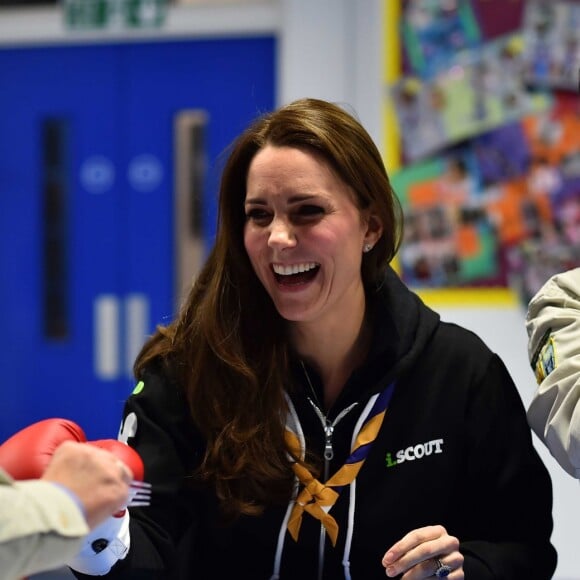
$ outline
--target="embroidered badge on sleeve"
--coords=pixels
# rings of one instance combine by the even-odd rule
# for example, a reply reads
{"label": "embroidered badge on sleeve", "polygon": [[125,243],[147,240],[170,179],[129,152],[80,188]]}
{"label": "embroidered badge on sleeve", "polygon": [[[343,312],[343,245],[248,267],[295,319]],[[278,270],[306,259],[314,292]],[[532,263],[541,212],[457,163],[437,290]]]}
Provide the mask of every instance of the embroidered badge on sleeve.
{"label": "embroidered badge on sleeve", "polygon": [[534,371],[537,382],[539,385],[557,366],[557,360],[554,340],[549,330],[543,337],[541,342],[534,355],[531,365]]}

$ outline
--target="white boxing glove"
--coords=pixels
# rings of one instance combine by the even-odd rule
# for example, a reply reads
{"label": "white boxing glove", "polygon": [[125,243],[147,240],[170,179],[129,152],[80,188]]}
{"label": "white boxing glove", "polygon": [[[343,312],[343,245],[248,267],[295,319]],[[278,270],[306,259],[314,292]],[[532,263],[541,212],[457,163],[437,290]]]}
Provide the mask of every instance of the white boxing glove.
{"label": "white boxing glove", "polygon": [[123,514],[118,517],[112,516],[91,531],[85,538],[80,552],[67,565],[74,570],[87,575],[102,576],[109,572],[116,562],[125,558],[130,548],[130,537],[129,524],[130,518],[128,510],[124,510]]}

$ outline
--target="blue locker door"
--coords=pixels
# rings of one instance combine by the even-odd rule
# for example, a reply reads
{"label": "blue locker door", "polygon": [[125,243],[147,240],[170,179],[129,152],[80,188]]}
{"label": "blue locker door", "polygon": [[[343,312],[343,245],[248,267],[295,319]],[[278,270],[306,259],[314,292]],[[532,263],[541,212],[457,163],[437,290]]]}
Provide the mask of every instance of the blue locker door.
{"label": "blue locker door", "polygon": [[205,121],[202,141],[208,169],[203,175],[197,222],[207,249],[211,243],[215,226],[219,155],[255,115],[274,106],[275,44],[273,37],[162,43],[80,46],[0,51],[0,110],[6,112],[0,118],[0,227],[0,331],[6,339],[0,354],[3,384],[0,388],[0,440],[33,421],[54,415],[79,421],[91,438],[115,436],[123,404],[132,387],[131,367],[135,354],[156,324],[168,322],[174,316],[177,302],[175,219],[176,118],[183,112],[202,112]]}
{"label": "blue locker door", "polygon": [[180,297],[176,272],[175,210],[177,186],[175,177],[177,116],[197,111],[206,117],[202,138],[206,165],[200,195],[202,199],[196,210],[202,214],[196,218],[188,216],[188,222],[196,221],[208,248],[215,234],[217,189],[220,166],[219,158],[229,144],[256,115],[272,108],[275,101],[275,38],[259,37],[127,45],[124,62],[126,89],[123,117],[127,120],[127,153],[129,210],[126,230],[129,256],[126,268],[130,294],[149,304],[148,317],[150,326],[167,322],[175,313]]}
{"label": "blue locker door", "polygon": [[[125,393],[116,375],[114,326],[118,323],[115,297],[120,295],[120,228],[118,207],[122,196],[118,163],[124,133],[119,131],[118,74],[119,58],[115,47],[91,47],[62,47],[0,50],[0,275],[0,331],[4,339],[0,353],[0,367],[3,379],[0,388],[0,440],[33,421],[53,416],[68,417],[86,427],[90,437],[115,435]],[[100,349],[95,348],[95,335]]]}

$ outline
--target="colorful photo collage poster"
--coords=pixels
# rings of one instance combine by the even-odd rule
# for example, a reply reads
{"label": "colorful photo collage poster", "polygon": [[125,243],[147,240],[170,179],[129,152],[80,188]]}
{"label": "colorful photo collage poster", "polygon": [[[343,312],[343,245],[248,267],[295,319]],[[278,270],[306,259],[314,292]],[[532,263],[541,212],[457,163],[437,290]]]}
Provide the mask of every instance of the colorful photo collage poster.
{"label": "colorful photo collage poster", "polygon": [[403,205],[406,229],[399,259],[403,279],[412,286],[433,288],[503,286],[515,289],[525,304],[551,274],[580,265],[580,115],[576,106],[564,106],[559,101],[549,110],[542,114],[529,115],[449,149],[443,155],[405,167],[393,176],[393,185]]}
{"label": "colorful photo collage poster", "polygon": [[[480,0],[402,0],[401,44],[403,51],[403,72],[397,82],[388,85],[387,96],[393,104],[401,147],[401,169],[393,175],[393,185],[403,204],[406,228],[399,259],[403,280],[417,288],[507,287],[516,291],[525,304],[551,274],[580,265],[580,96],[577,91],[580,62],[580,1],[548,0],[510,1],[506,4]],[[489,14],[497,10],[511,8],[511,25],[491,32]]]}
{"label": "colorful photo collage poster", "polygon": [[580,3],[576,0],[527,0],[523,20],[525,80],[532,86],[577,91],[579,86],[580,48]]}
{"label": "colorful photo collage poster", "polygon": [[544,90],[532,90],[524,81],[523,40],[521,33],[514,33],[488,42],[476,49],[465,50],[457,53],[449,67],[441,69],[431,78],[423,78],[413,74],[404,75],[390,87],[390,94],[395,110],[405,163],[416,161],[461,141],[521,118],[526,115],[547,110],[551,102],[551,94]]}

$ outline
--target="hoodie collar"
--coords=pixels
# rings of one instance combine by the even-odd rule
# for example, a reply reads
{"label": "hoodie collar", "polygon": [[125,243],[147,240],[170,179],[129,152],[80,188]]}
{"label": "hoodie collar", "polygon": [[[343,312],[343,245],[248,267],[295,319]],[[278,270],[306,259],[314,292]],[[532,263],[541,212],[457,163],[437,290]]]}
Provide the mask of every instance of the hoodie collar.
{"label": "hoodie collar", "polygon": [[[391,368],[391,374],[399,376],[418,358],[438,326],[440,319],[439,315],[424,304],[417,294],[410,290],[390,266],[383,279],[369,295],[369,306],[372,310],[372,316],[374,327],[373,339],[367,362],[372,364],[379,360],[384,369]],[[388,360],[391,364],[385,365]]]}

